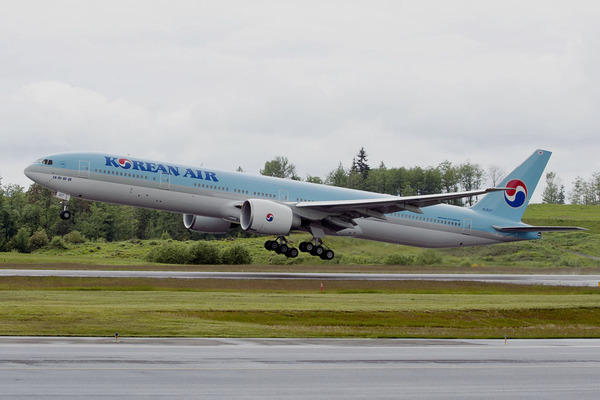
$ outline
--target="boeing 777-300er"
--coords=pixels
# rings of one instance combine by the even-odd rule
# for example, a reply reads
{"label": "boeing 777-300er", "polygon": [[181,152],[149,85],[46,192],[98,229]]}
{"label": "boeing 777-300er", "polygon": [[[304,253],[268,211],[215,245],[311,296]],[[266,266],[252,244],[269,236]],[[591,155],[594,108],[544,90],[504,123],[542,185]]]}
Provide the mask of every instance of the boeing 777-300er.
{"label": "boeing 777-300er", "polygon": [[[185,228],[208,233],[226,233],[234,223],[246,231],[276,237],[265,244],[266,249],[297,258],[299,252],[285,238],[293,231],[307,231],[313,236],[312,241],[299,243],[299,250],[327,260],[334,258],[334,252],[322,244],[322,239],[327,235],[359,238],[422,247],[458,247],[537,239],[543,231],[564,231],[582,229],[577,227],[531,226],[520,221],[552,152],[537,149],[529,158],[506,177],[498,187],[464,192],[409,196],[396,196],[277,178],[222,171],[205,167],[197,167],[98,153],[63,153],[40,158],[24,170],[31,180],[54,191],[65,202],[60,218],[67,219],[71,216],[67,206],[70,197],[182,213]],[[485,194],[483,198],[470,208],[444,204],[449,200]]]}

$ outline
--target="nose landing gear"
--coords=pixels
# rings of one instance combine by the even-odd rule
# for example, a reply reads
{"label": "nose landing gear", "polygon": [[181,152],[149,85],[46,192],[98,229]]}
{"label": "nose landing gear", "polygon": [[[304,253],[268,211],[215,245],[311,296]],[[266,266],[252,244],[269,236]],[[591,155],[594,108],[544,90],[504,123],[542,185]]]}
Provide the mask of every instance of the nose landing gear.
{"label": "nose landing gear", "polygon": [[61,203],[63,206],[63,210],[61,211],[59,215],[62,220],[66,220],[70,219],[71,215],[71,213],[67,208],[67,202],[61,202]]}

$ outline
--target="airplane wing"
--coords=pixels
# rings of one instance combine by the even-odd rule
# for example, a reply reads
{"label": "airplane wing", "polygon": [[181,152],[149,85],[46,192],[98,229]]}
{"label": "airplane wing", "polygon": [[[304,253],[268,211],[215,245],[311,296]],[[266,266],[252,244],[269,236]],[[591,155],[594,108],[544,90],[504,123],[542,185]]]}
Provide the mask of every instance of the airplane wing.
{"label": "airplane wing", "polygon": [[426,195],[408,196],[404,197],[392,196],[382,198],[370,199],[325,201],[301,202],[294,205],[299,209],[305,209],[319,212],[331,215],[339,215],[348,214],[354,217],[368,217],[385,218],[384,213],[389,213],[403,211],[409,211],[422,214],[421,208],[441,203],[445,201],[467,197],[485,194],[492,192],[507,190],[509,188],[489,188],[487,189],[461,192]]}
{"label": "airplane wing", "polygon": [[579,227],[565,226],[518,226],[500,227],[495,225],[491,227],[500,232],[512,233],[529,232],[549,232],[572,231],[586,231],[589,229]]}

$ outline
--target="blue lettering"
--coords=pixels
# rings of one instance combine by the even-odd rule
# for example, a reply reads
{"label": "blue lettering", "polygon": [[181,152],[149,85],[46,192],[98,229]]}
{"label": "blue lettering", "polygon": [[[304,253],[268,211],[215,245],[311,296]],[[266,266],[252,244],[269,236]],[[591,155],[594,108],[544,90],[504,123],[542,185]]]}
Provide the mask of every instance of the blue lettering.
{"label": "blue lettering", "polygon": [[147,172],[152,172],[156,173],[158,170],[156,164],[152,163],[146,163]]}
{"label": "blue lettering", "polygon": [[144,167],[144,163],[140,161],[132,161],[133,163],[133,169],[136,170],[146,171],[145,172],[148,170]]}
{"label": "blue lettering", "polygon": [[109,166],[118,167],[119,165],[117,161],[116,163],[117,158],[115,157],[111,157],[105,156],[106,162],[105,166]]}
{"label": "blue lettering", "polygon": [[215,182],[216,182],[220,181],[218,180],[215,173],[213,172],[205,172],[205,180],[211,180]]}
{"label": "blue lettering", "polygon": [[[105,158],[105,166],[114,167],[119,167],[125,169],[130,169],[155,173],[160,171],[164,174],[178,176],[181,174],[178,166],[166,165],[127,159],[119,159],[115,157],[104,156]],[[192,170],[191,168],[187,168],[183,176],[195,179],[202,179],[215,182],[219,182],[219,180],[214,172],[208,172],[200,170]]]}
{"label": "blue lettering", "polygon": [[[189,177],[193,178],[198,179],[198,178],[194,172],[194,171],[188,168],[187,170],[186,168],[186,173],[182,176],[185,177]],[[200,172],[199,170],[198,172]]]}
{"label": "blue lettering", "polygon": [[165,174],[169,174],[168,170],[161,164],[157,164],[156,167],[156,171],[161,171]]}
{"label": "blue lettering", "polygon": [[171,174],[175,176],[179,176],[180,175],[178,167],[174,167],[169,165],[168,167],[169,171],[169,174]]}

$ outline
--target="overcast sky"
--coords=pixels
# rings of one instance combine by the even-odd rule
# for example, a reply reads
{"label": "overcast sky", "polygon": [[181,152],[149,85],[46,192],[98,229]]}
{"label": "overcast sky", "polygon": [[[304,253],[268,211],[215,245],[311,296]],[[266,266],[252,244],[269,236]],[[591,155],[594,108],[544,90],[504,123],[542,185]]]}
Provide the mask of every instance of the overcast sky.
{"label": "overcast sky", "polygon": [[435,166],[446,159],[458,164],[468,160],[483,167],[498,166],[508,172],[539,147],[555,152],[546,171],[555,171],[569,188],[576,175],[587,178],[600,169],[600,103],[600,4],[596,1],[239,1],[24,1],[0,2],[0,175],[4,182],[30,186],[22,168],[40,156],[65,151],[97,151],[235,170],[238,166],[257,174],[265,162],[279,155],[288,157],[303,178],[308,174],[324,177],[340,163],[349,168],[353,156],[364,146],[372,168],[384,161],[388,167]]}

